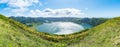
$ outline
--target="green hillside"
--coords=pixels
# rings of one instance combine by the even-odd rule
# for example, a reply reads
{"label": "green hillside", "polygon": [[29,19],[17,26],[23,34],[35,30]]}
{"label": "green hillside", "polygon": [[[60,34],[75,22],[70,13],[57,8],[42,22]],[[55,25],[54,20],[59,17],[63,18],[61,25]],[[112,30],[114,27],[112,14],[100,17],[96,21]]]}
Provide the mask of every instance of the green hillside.
{"label": "green hillside", "polygon": [[79,40],[85,38],[83,37],[87,35],[87,32],[83,32],[87,30],[83,30],[82,32],[78,32],[73,34],[65,35],[56,35],[50,34],[39,32],[37,32],[37,31],[26,26],[18,22],[8,18],[2,15],[0,15],[0,39],[1,37],[0,42],[0,47],[65,47],[69,45],[73,44],[77,42],[79,42]]}
{"label": "green hillside", "polygon": [[87,29],[79,32],[67,35],[56,35],[50,34],[39,32],[37,32],[37,31],[26,26],[25,25],[13,20],[6,17],[2,15],[0,15],[0,47],[68,47],[66,46],[71,47],[120,47],[120,17],[111,19],[112,20],[109,20],[106,22],[98,26],[91,29]]}
{"label": "green hillside", "polygon": [[120,47],[120,17],[116,18],[115,18],[108,21],[98,26],[87,31],[88,32],[90,33],[82,40],[78,43],[68,46],[71,47]]}
{"label": "green hillside", "polygon": [[[34,34],[34,33],[38,33],[34,31],[36,30],[31,29],[24,25],[11,19],[8,19],[8,18],[1,15],[0,16],[0,47],[55,47],[54,43],[41,39],[40,37]],[[45,33],[40,33],[43,34]]]}

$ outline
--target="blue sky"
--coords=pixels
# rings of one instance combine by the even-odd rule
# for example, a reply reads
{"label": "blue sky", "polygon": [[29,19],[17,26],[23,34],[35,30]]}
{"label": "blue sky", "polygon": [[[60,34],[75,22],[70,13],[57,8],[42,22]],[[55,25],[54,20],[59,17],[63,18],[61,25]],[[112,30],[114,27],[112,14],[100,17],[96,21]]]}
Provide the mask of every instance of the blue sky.
{"label": "blue sky", "polygon": [[18,16],[33,17],[116,17],[120,16],[120,0],[0,0],[0,13],[5,15],[8,16]]}

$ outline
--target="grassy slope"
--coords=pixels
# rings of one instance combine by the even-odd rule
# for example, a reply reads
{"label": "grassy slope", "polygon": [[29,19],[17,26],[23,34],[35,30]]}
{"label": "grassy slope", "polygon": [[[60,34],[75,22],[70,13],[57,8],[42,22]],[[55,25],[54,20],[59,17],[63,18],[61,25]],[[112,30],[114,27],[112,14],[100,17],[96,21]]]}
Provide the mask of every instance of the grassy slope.
{"label": "grassy slope", "polygon": [[87,31],[89,34],[90,35],[86,36],[83,40],[82,39],[79,43],[71,45],[68,47],[120,47],[120,17],[116,18],[115,18],[108,21],[98,26]]}
{"label": "grassy slope", "polygon": [[66,47],[67,45],[71,45],[67,47],[112,47],[119,46],[120,42],[120,18],[115,18],[111,20],[110,20],[103,24],[89,30],[87,31],[86,29],[85,31],[72,34],[68,35],[63,35],[57,36],[59,35],[53,35],[45,33],[36,32],[36,31],[20,23],[13,20],[7,18],[1,15],[0,16],[0,47]]}
{"label": "grassy slope", "polygon": [[65,46],[70,45],[79,41],[79,40],[85,38],[83,37],[87,35],[87,32],[83,32],[87,30],[85,30],[82,32],[78,32],[73,34],[67,35],[55,35],[39,32],[36,31],[36,30],[29,28],[26,26],[20,23],[8,18],[3,16],[4,15],[0,15],[0,39],[1,37],[0,42],[0,47],[2,46],[3,47],[8,47],[6,46],[11,47],[20,47],[18,46],[25,47],[67,47]]}
{"label": "grassy slope", "polygon": [[0,39],[1,37],[0,42],[0,47],[67,47],[65,46],[69,45],[73,43],[76,43],[77,42],[85,36],[86,36],[87,32],[78,32],[73,34],[67,35],[55,35],[39,32],[36,31],[36,30],[29,28],[26,26],[20,23],[8,18],[3,16],[4,15],[0,15]]}
{"label": "grassy slope", "polygon": [[1,15],[0,16],[0,47],[55,47],[54,43],[41,39],[40,37],[33,34],[34,32],[35,31],[31,29],[26,27],[26,26],[20,23],[7,18]]}

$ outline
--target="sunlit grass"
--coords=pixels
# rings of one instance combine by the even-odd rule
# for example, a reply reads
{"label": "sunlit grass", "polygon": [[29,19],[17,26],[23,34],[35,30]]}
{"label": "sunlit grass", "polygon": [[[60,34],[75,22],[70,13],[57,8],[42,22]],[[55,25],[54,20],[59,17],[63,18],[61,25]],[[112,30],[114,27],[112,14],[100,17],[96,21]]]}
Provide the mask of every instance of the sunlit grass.
{"label": "sunlit grass", "polygon": [[40,32],[35,31],[37,30],[32,29],[25,25],[13,20],[3,16],[4,15],[0,15],[0,47],[68,47],[66,46],[71,47],[116,47],[114,46],[119,47],[120,45],[120,41],[119,43],[120,39],[119,40],[120,36],[119,38],[120,31],[119,33],[120,29],[120,16],[119,18],[115,18],[108,21],[96,27],[89,29],[84,30],[82,31],[67,35],[57,35]]}

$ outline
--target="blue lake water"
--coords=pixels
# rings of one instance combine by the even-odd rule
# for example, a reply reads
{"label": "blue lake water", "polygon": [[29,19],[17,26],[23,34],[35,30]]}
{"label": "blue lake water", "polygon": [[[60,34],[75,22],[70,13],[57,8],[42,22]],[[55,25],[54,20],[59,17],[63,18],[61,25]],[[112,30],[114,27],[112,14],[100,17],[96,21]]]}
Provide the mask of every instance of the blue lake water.
{"label": "blue lake water", "polygon": [[77,32],[88,28],[89,28],[93,27],[87,24],[83,24],[81,25],[71,22],[53,22],[51,23],[44,23],[41,25],[36,26],[36,29],[39,31],[48,33],[53,34],[59,34],[57,35],[65,34],[69,34]]}

